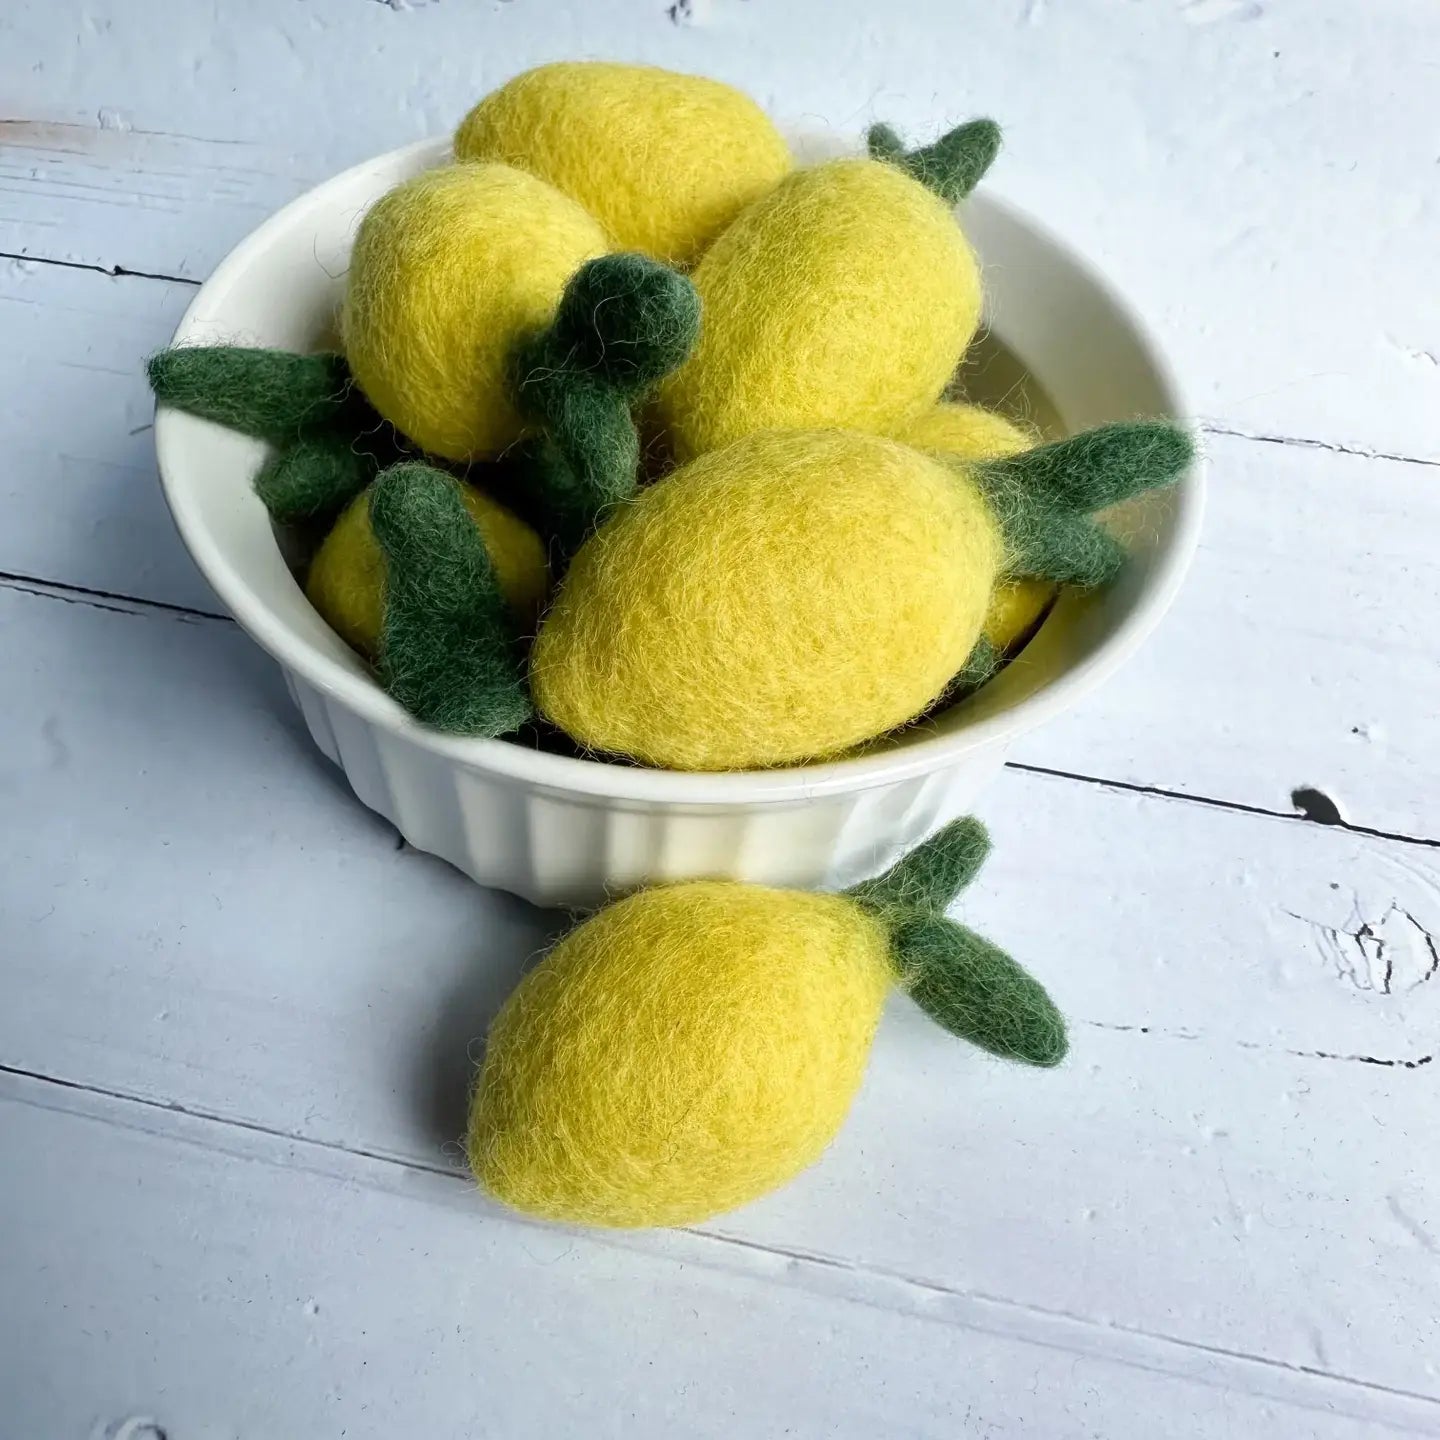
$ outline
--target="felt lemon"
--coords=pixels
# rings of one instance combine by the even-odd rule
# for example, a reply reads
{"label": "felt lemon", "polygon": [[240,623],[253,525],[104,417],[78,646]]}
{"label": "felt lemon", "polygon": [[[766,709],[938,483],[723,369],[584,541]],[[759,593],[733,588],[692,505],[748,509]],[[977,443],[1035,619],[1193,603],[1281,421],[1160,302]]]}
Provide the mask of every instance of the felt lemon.
{"label": "felt lemon", "polygon": [[1038,1065],[1058,1064],[1066,1050],[1065,1025],[1043,988],[995,946],[943,917],[944,910],[982,862],[989,843],[982,827],[968,819],[951,825],[888,874],[845,895],[811,894],[723,882],[691,882],[642,891],[602,911],[567,936],[521,983],[492,1026],[468,1127],[468,1155],[480,1184],[508,1205],[546,1218],[604,1226],[684,1225],[738,1206],[779,1186],[818,1159],[842,1123],[861,1081],[886,996],[898,984],[946,1028],[1002,1056]]}
{"label": "felt lemon", "polygon": [[939,158],[927,166],[870,158],[841,159],[796,171],[742,212],[709,248],[692,274],[705,314],[700,338],[690,358],[658,390],[656,416],[680,462],[761,429],[842,426],[885,433],[937,399],[978,327],[982,301],[979,266],[950,208],[977,181],[998,148],[998,129],[988,120],[962,127],[931,148]]}
{"label": "felt lemon", "polygon": [[[313,606],[348,644],[371,660],[378,655],[386,601],[386,562],[370,520],[370,495],[368,491],[357,497],[339,518],[315,554],[306,579],[306,594]],[[495,579],[518,627],[529,634],[549,584],[544,548],[534,531],[486,494],[466,483],[457,489],[493,567]]]}
{"label": "felt lemon", "polygon": [[1137,422],[1103,429],[1006,459],[952,465],[886,438],[850,431],[766,431],[700,456],[619,508],[580,549],[540,630],[531,659],[531,687],[538,710],[582,744],[658,766],[691,770],[759,768],[832,756],[912,720],[944,693],[977,647],[995,584],[1011,572],[1098,584],[1123,561],[1124,551],[1087,513],[1146,486],[1169,483],[1189,461],[1185,434],[1163,423]]}
{"label": "felt lemon", "polygon": [[430,170],[384,194],[362,219],[352,254],[342,319],[343,346],[357,381],[374,407],[422,449],[456,461],[492,457],[520,438],[524,425],[510,389],[512,354],[519,341],[551,323],[565,287],[580,266],[610,248],[603,230],[579,204],[531,174],[500,164],[466,164]]}
{"label": "felt lemon", "polygon": [[1031,637],[1058,595],[1058,586],[1050,581],[1023,577],[999,582],[992,595],[983,626],[984,637],[991,647],[1000,654],[1017,652]]}
{"label": "felt lemon", "polygon": [[[967,460],[986,460],[1018,454],[1041,443],[1038,431],[978,405],[945,401],[920,412],[896,430],[896,437],[915,448]],[[1055,598],[1057,586],[1049,580],[1019,577],[1001,581],[994,590],[982,632],[995,652],[1016,651],[1027,640]]]}
{"label": "felt lemon", "polygon": [[[695,460],[611,511],[579,549],[529,657],[531,686],[537,709],[582,744],[656,765],[704,770],[764,767],[835,754],[923,714],[986,649],[980,633],[995,582],[1015,572],[1079,584],[1101,584],[1123,563],[1125,550],[1088,513],[1181,474],[1193,452],[1184,432],[1164,422],[1131,422],[1107,427],[1006,459],[950,465],[891,440],[854,431],[763,432]],[[523,719],[525,693],[511,649],[497,665],[496,644],[508,634],[492,563],[451,477],[424,465],[404,464],[384,472],[371,495],[371,517],[387,563],[386,615],[381,648],[386,688],[424,721],[463,733],[496,735]]]}
{"label": "felt lemon", "polygon": [[890,433],[896,438],[918,449],[974,460],[999,458],[1023,452],[1042,442],[1038,431],[1018,421],[978,405],[955,401],[942,401],[908,417]]}
{"label": "felt lemon", "polygon": [[520,74],[476,104],[457,130],[454,145],[457,159],[502,162],[530,172],[573,198],[602,224],[618,248],[636,250],[674,265],[688,266],[746,205],[772,188],[793,166],[786,144],[764,112],[743,93],[717,81],[645,66],[593,61],[546,64]]}
{"label": "felt lemon", "polygon": [[978,487],[934,459],[893,441],[853,431],[774,431],[753,435],[693,460],[619,509],[581,548],[540,630],[532,658],[531,685],[538,710],[582,744],[662,767],[719,770],[786,764],[837,753],[911,719],[937,697],[967,658],[978,637],[1004,552],[1000,532]]}

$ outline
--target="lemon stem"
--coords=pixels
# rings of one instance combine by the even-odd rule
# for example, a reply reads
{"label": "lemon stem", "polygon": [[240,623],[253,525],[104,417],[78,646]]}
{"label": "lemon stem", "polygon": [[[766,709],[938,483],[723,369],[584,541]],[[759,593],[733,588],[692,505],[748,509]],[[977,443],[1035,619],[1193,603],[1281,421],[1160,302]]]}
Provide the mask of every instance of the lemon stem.
{"label": "lemon stem", "polygon": [[382,467],[406,454],[406,447],[389,424],[374,411],[356,385],[344,357],[336,353],[301,354],[281,350],[236,346],[180,346],[154,354],[147,363],[147,375],[158,402],[268,442],[278,448],[256,478],[255,489],[275,522],[286,524],[330,518],[360,493]]}
{"label": "lemon stem", "polygon": [[944,1029],[1000,1057],[1046,1068],[1058,1064],[1069,1050],[1064,1019],[1043,986],[1004,951],[976,933],[940,915],[915,913],[897,918],[891,929],[891,941],[902,988]]}
{"label": "lemon stem", "polygon": [[867,909],[882,913],[898,910],[943,914],[978,872],[990,850],[989,834],[981,822],[969,816],[946,825],[878,877],[862,882],[845,893]]}
{"label": "lemon stem", "polygon": [[890,126],[880,123],[873,125],[867,135],[867,147],[872,158],[899,166],[949,204],[956,204],[967,197],[987,172],[998,154],[1001,144],[1001,129],[992,119],[977,119],[956,127],[928,146],[907,152],[902,140]]}
{"label": "lemon stem", "polygon": [[699,296],[687,278],[642,255],[621,253],[587,262],[569,282],[551,326],[519,345],[511,361],[515,398],[522,415],[541,431],[522,451],[525,480],[537,499],[532,510],[562,561],[574,552],[612,506],[633,496],[638,480],[640,445],[632,410],[646,391],[685,360],[699,331]]}
{"label": "lemon stem", "polygon": [[989,835],[979,820],[969,817],[950,823],[878,877],[853,887],[845,894],[880,920],[889,933],[892,959],[899,985],[943,1028],[998,1056],[1040,1066],[1054,1066],[1065,1056],[1067,1045],[1064,1021],[1045,989],[1002,949],[946,917],[944,913],[977,874],[990,850]]}
{"label": "lemon stem", "polygon": [[1093,513],[1148,490],[1175,483],[1194,459],[1194,446],[1187,432],[1169,421],[1132,421],[1107,425],[1015,456],[969,464],[963,468],[979,484],[999,522],[1006,546],[1006,573],[1089,587],[1102,585],[1119,573],[1127,554],[1122,543],[1092,519]]}

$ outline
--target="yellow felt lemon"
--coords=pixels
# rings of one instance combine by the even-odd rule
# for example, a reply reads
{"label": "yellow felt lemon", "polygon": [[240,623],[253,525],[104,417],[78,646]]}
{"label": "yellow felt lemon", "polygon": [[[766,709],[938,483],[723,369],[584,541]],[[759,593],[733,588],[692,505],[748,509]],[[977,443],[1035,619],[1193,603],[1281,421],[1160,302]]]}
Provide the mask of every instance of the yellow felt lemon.
{"label": "yellow felt lemon", "polygon": [[837,160],[795,172],[744,211],[704,254],[692,277],[704,308],[700,338],[689,360],[659,387],[656,414],[680,462],[761,429],[838,425],[885,433],[936,400],[957,366],[980,321],[982,300],[979,264],[947,204],[896,164],[860,158]]}
{"label": "yellow felt lemon", "polygon": [[702,456],[639,494],[582,545],[540,630],[531,664],[532,690],[539,711],[585,745],[674,769],[719,770],[772,766],[832,755],[912,719],[940,695],[975,646],[1002,559],[1000,532],[977,485],[929,456],[880,436],[834,431],[764,431]]}
{"label": "yellow felt lemon", "polygon": [[457,159],[505,162],[536,175],[582,204],[605,228],[618,248],[639,251],[673,265],[688,266],[746,205],[772,188],[793,166],[785,142],[763,111],[742,92],[714,80],[646,66],[591,61],[546,64],[518,75],[474,106],[456,132],[454,146]]}
{"label": "yellow felt lemon", "polygon": [[[997,459],[1021,453],[1041,443],[1041,437],[1035,429],[980,406],[959,402],[942,402],[909,419],[895,431],[896,437],[915,448],[969,460]],[[998,652],[1016,650],[1030,635],[1055,598],[1058,588],[1053,581],[1029,578],[1004,579],[994,591],[984,625],[984,635]]]}
{"label": "yellow felt lemon", "polygon": [[[372,660],[377,656],[386,600],[386,560],[371,525],[369,489],[365,490],[341,514],[313,558],[306,580],[306,596],[329,625],[353,648]],[[499,588],[518,623],[525,629],[532,625],[549,586],[545,550],[534,530],[474,486],[461,485],[458,489],[493,566]]]}
{"label": "yellow felt lemon", "polygon": [[404,183],[382,196],[361,221],[351,260],[342,320],[343,347],[355,377],[374,408],[423,449],[456,461],[497,455],[521,435],[523,426],[511,397],[508,365],[516,342],[550,324],[567,283],[581,265],[609,249],[603,230],[581,206],[535,176],[502,164],[441,166]]}
{"label": "yellow felt lemon", "polygon": [[[597,489],[567,575],[527,658],[534,707],[583,745],[671,768],[717,770],[772,766],[833,755],[927,712],[956,677],[966,684],[987,666],[991,647],[979,643],[992,588],[1001,576],[1026,575],[1085,585],[1104,584],[1125,562],[1126,550],[1092,515],[1144,489],[1173,482],[1191,462],[1194,448],[1184,431],[1163,420],[1109,425],[1017,456],[972,463],[929,455],[884,437],[843,430],[760,432],[698,458],[632,497]],[[389,467],[375,482],[370,517],[388,565],[381,678],[390,694],[425,723],[460,734],[504,735],[528,718],[530,702],[519,668],[522,659],[487,552],[451,475],[409,460]],[[576,476],[557,471],[557,487],[572,494]]]}
{"label": "yellow felt lemon", "polygon": [[943,918],[943,911],[982,861],[989,841],[976,821],[958,821],[886,875],[845,895],[811,894],[724,882],[689,882],[639,892],[599,913],[571,933],[522,981],[492,1026],[471,1110],[467,1148],[472,1169],[484,1188],[516,1209],[551,1219],[603,1226],[684,1225],[732,1209],[782,1184],[818,1159],[840,1126],[860,1084],[888,990],[898,982],[945,1028],[1008,1058],[1052,1066],[1065,1054],[1064,1024],[1042,988],[1000,950]]}
{"label": "yellow felt lemon", "polygon": [[600,1225],[679,1225],[740,1204],[786,1181],[818,1158],[841,1123],[860,1082],[891,978],[886,935],[876,918],[842,897],[703,882],[646,891],[610,907],[566,938],[521,984],[492,1028],[469,1136],[470,1162],[484,1185],[508,1204],[539,1215]]}
{"label": "yellow felt lemon", "polygon": [[1017,579],[1001,581],[993,592],[983,627],[984,635],[997,652],[1014,652],[1026,644],[1058,595],[1058,586],[1050,580],[1023,577]]}
{"label": "yellow felt lemon", "polygon": [[907,418],[891,432],[894,437],[915,448],[975,460],[993,459],[1020,453],[1041,443],[1040,432],[1023,423],[978,405],[955,401],[942,401]]}

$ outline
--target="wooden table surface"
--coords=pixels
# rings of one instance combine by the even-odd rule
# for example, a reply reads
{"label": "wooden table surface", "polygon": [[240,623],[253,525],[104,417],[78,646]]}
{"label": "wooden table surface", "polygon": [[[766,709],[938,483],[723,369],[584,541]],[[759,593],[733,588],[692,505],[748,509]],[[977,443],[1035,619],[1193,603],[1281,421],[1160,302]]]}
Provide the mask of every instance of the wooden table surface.
{"label": "wooden table surface", "polygon": [[[610,0],[7,0],[0,8],[0,1208],[0,1440],[375,1436],[1285,1437],[1440,1434],[1440,815],[1435,716],[1440,703],[1440,14],[1432,0]],[[267,212],[344,165],[452,124],[475,97],[540,59],[593,55],[641,59],[736,81],[781,115],[855,129],[877,115],[916,135],[979,112],[1006,124],[1008,147],[990,182],[1087,252],[1149,318],[1202,410],[1213,496],[1194,574],[1159,635],[1103,694],[1024,743],[982,807],[998,846],[967,912],[1039,972],[1074,1021],[1073,1060],[1042,1078],[963,1054],[906,1004],[890,1007],[854,1117],[827,1160],[781,1195],[684,1232],[603,1237],[522,1223],[481,1200],[459,1171],[467,1050],[555,920],[402,847],[308,745],[273,667],[222,614],[173,534],[156,483],[142,357],[165,342],[199,280]]]}

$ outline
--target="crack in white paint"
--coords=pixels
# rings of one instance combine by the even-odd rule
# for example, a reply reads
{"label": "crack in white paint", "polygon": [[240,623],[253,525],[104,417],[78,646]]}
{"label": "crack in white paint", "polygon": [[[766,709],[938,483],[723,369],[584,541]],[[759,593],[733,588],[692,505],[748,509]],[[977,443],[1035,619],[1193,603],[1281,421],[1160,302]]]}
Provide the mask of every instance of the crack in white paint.
{"label": "crack in white paint", "polygon": [[1218,420],[1202,419],[1201,428],[1205,433],[1254,442],[1328,451],[1332,453],[1368,459],[1435,467],[1440,467],[1440,458],[1411,455],[1361,446],[1304,437],[1254,432],[1227,426]]}
{"label": "crack in white paint", "polygon": [[1433,979],[1440,967],[1440,946],[1431,930],[1393,898],[1377,920],[1366,919],[1358,894],[1353,899],[1351,915],[1343,925],[1330,925],[1287,909],[1284,913],[1312,929],[1321,957],[1338,976],[1358,989],[1388,996],[1405,993]]}
{"label": "crack in white paint", "polygon": [[1406,1210],[1398,1196],[1393,1193],[1387,1196],[1387,1206],[1392,1216],[1402,1229],[1423,1249],[1432,1254],[1440,1253],[1440,1244],[1418,1220]]}
{"label": "crack in white paint", "polygon": [[1208,1044],[1229,1043],[1241,1049],[1283,1054],[1303,1059],[1319,1059],[1361,1064],[1376,1067],[1414,1070],[1424,1068],[1435,1063],[1434,1053],[1411,1057],[1383,1057],[1365,1054],[1312,1049],[1280,1048],[1254,1040],[1232,1037],[1217,1037],[1188,1030],[1141,1024],[1129,1024],[1081,1018],[1073,1023],[1113,1032],[1152,1035],[1165,1039],[1203,1042]]}
{"label": "crack in white paint", "polygon": [[1410,346],[1392,335],[1386,334],[1386,342],[1402,357],[1424,368],[1433,369],[1440,369],[1440,356],[1428,348]]}

